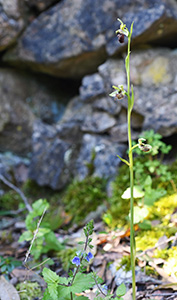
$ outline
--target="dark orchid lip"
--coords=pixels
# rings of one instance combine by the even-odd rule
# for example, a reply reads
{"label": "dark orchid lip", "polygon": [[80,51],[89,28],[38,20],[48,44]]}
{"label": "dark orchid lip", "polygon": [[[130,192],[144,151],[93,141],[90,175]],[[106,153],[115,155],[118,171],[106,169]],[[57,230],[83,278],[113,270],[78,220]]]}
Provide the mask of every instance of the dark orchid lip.
{"label": "dark orchid lip", "polygon": [[120,33],[117,34],[118,40],[120,43],[124,43],[124,39],[125,35]]}

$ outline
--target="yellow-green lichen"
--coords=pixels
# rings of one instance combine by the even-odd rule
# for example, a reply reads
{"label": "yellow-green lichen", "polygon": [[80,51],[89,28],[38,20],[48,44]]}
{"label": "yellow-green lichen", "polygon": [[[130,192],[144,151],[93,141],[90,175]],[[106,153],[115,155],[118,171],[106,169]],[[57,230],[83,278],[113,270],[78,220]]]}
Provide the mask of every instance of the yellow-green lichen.
{"label": "yellow-green lichen", "polygon": [[171,75],[169,71],[169,62],[167,58],[160,56],[156,58],[144,69],[144,71],[141,76],[142,78],[142,82],[145,83],[148,81],[149,82],[153,82],[151,83],[157,85],[161,84],[159,83],[170,82],[171,78]]}
{"label": "yellow-green lichen", "polygon": [[159,219],[164,222],[167,223],[169,222],[171,215],[176,208],[177,206],[177,194],[172,194],[174,195],[166,196],[164,197],[155,202],[153,206],[149,207],[149,214],[148,219],[151,220],[155,219]]}
{"label": "yellow-green lichen", "polygon": [[164,271],[169,275],[172,275],[177,276],[177,247],[175,246],[169,249],[157,250],[155,250],[154,257],[159,258],[161,258],[165,260],[163,267]]}
{"label": "yellow-green lichen", "polygon": [[161,227],[163,228],[156,226],[158,227],[154,227],[152,230],[142,231],[139,232],[135,239],[136,241],[136,250],[138,251],[142,250],[143,251],[149,248],[153,248],[158,241],[161,236],[166,235],[169,237],[168,229]]}

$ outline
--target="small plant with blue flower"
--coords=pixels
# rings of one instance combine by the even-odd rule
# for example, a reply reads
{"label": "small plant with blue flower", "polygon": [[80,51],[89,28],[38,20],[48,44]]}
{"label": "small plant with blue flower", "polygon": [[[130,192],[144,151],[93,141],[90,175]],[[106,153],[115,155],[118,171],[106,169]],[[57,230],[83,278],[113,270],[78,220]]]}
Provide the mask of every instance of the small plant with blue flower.
{"label": "small plant with blue flower", "polygon": [[88,298],[84,292],[96,286],[97,288],[97,292],[94,299],[97,300],[105,299],[107,300],[112,299],[121,300],[123,295],[126,293],[126,288],[124,284],[118,287],[115,294],[111,294],[106,285],[104,284],[102,279],[98,277],[94,270],[89,273],[85,272],[87,271],[88,264],[90,264],[94,257],[92,253],[93,246],[92,243],[92,237],[94,227],[92,219],[83,229],[85,237],[85,241],[82,241],[77,244],[83,245],[83,250],[77,252],[75,256],[72,260],[72,264],[75,265],[75,269],[70,271],[67,277],[61,277],[51,270],[47,268],[43,268],[43,277],[47,284],[47,288],[46,289],[42,300],[83,300]]}

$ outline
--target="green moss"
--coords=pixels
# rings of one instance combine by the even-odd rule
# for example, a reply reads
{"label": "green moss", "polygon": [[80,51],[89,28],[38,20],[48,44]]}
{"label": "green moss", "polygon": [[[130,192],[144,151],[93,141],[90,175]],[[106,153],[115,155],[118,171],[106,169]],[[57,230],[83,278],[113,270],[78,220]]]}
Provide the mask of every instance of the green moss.
{"label": "green moss", "polygon": [[157,278],[159,276],[158,272],[152,267],[148,265],[146,266],[145,267],[145,271],[146,275],[151,276],[151,275],[155,275]]}
{"label": "green moss", "polygon": [[73,264],[71,262],[74,257],[75,257],[77,249],[73,248],[69,248],[67,249],[61,250],[58,254],[58,256],[61,261],[63,269],[67,272],[68,272],[68,271],[72,266],[73,268]]}
{"label": "green moss", "polygon": [[11,190],[5,193],[1,196],[0,197],[0,205],[1,209],[8,210],[13,210],[18,209],[20,203],[22,203],[22,200],[19,194],[18,194],[13,190]]}
{"label": "green moss", "polygon": [[20,293],[20,299],[23,300],[33,300],[35,298],[39,298],[42,294],[41,289],[38,283],[36,282],[32,283],[32,282],[25,281],[18,284],[17,284],[16,288]]}
{"label": "green moss", "polygon": [[34,200],[41,198],[44,198],[51,202],[56,203],[60,197],[60,195],[61,193],[54,191],[51,189],[47,187],[43,187],[39,186],[36,182],[30,179],[29,179],[23,184],[22,188],[22,192],[23,191],[27,198]]}
{"label": "green moss", "polygon": [[[124,271],[128,272],[129,271],[131,270],[131,259],[130,255],[124,255],[120,261],[118,267],[117,265],[117,270],[118,270],[123,267]],[[137,265],[138,261],[136,258],[135,265]]]}
{"label": "green moss", "polygon": [[96,177],[88,177],[81,181],[75,181],[69,185],[62,199],[63,204],[65,205],[65,209],[72,217],[72,222],[74,223],[78,223],[84,219],[88,214],[90,212],[96,210],[97,207],[101,204],[107,199],[106,192],[106,181],[103,179]]}
{"label": "green moss", "polygon": [[127,273],[131,268],[131,260],[130,255],[126,255],[128,256],[123,256],[120,262],[120,264],[118,268],[118,269],[122,267],[124,267],[124,269]]}

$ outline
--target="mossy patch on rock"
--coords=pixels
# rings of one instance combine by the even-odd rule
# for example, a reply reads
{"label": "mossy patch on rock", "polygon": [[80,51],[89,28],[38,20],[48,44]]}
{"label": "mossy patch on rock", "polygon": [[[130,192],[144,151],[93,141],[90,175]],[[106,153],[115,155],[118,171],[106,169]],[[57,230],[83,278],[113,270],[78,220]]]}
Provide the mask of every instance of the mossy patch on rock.
{"label": "mossy patch on rock", "polygon": [[22,200],[19,194],[18,194],[13,190],[9,190],[9,191],[5,193],[1,196],[0,197],[0,205],[1,209],[7,210],[11,209],[12,210],[18,209],[20,203],[21,205],[22,201]]}
{"label": "mossy patch on rock", "polygon": [[98,177],[87,177],[82,181],[73,181],[68,187],[62,199],[63,204],[65,205],[65,209],[72,217],[72,222],[74,223],[78,223],[82,221],[87,216],[89,212],[94,211],[95,211],[98,206],[107,200],[106,189],[106,182],[105,180]]}

